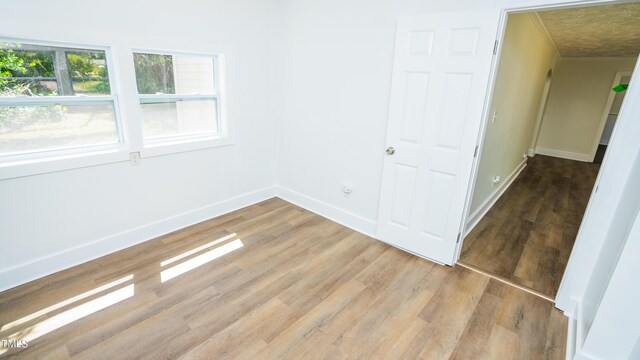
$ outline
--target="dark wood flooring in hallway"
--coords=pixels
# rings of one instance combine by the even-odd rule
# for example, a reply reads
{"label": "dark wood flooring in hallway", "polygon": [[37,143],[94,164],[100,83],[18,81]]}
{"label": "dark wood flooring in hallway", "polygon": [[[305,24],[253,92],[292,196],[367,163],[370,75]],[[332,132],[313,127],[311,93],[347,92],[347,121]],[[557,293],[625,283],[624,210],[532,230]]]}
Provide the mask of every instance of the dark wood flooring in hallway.
{"label": "dark wood flooring in hallway", "polygon": [[600,166],[601,165],[538,155],[529,159],[528,165],[505,193],[465,239],[460,259],[462,264],[488,273],[538,292],[551,298],[555,297],[571,251]]}

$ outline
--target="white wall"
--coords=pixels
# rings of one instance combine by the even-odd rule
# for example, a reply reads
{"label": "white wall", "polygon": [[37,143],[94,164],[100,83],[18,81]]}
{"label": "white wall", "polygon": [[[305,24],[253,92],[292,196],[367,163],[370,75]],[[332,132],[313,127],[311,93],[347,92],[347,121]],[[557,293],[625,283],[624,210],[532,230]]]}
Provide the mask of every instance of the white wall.
{"label": "white wall", "polygon": [[[291,0],[284,3],[283,37],[282,84],[284,104],[280,123],[278,181],[285,197],[308,205],[348,225],[370,234],[374,231],[377,214],[384,150],[394,46],[396,20],[399,15],[410,15],[444,10],[471,9],[480,6],[490,6],[491,2],[464,1],[384,0],[373,1],[359,0],[346,1],[336,0]],[[350,197],[345,197],[340,190],[344,181],[353,184],[353,192]]]}
{"label": "white wall", "polygon": [[[529,14],[515,14],[509,16],[491,105],[490,114],[496,113],[495,122],[489,121],[485,131],[485,137],[478,167],[478,172],[469,214],[474,214],[490,201],[496,197],[498,191],[523,163],[523,155],[527,153],[534,129],[548,71],[552,68],[555,60],[555,54],[551,46],[539,30]],[[494,176],[500,176],[502,182],[494,187],[493,182]]]}
{"label": "white wall", "polygon": [[[228,97],[230,118],[235,145],[143,159],[140,166],[135,167],[125,162],[0,181],[0,290],[21,282],[104,254],[155,234],[172,230],[268,195],[269,191],[253,193],[273,186],[275,182],[275,118],[272,109],[274,99],[271,92],[274,82],[272,51],[275,47],[274,37],[277,10],[270,0],[223,1],[135,1],[113,0],[92,10],[73,1],[55,1],[34,0],[26,7],[24,1],[4,0],[0,13],[0,36],[12,35],[27,38],[73,42],[110,44],[122,48],[134,43],[143,46],[147,43],[167,48],[188,43],[228,45],[231,49],[229,72],[230,92]],[[164,225],[141,229],[129,237],[127,231],[183,214]]]}
{"label": "white wall", "polygon": [[581,348],[586,355],[596,359],[638,359],[629,356],[640,336],[640,313],[637,308],[640,301],[640,288],[637,284],[637,277],[640,272],[640,263],[637,258],[640,251],[640,194],[637,190],[637,185],[640,180],[640,156],[636,156],[635,165],[625,190],[626,197],[621,202],[616,212],[615,223],[609,232],[607,239],[607,248],[603,250],[596,264],[596,270],[591,278],[582,303],[583,319],[583,331],[586,336]]}
{"label": "white wall", "polygon": [[593,161],[592,149],[594,145],[599,139],[600,135],[599,131],[602,118],[615,76],[617,71],[632,71],[635,64],[636,58],[621,58],[615,59],[593,58],[566,58],[558,61],[554,73],[546,110],[544,116],[536,149],[537,153],[569,158],[584,161]]}
{"label": "white wall", "polygon": [[[635,158],[630,174],[622,191],[622,195],[613,214],[612,222],[604,238],[604,245],[598,254],[597,259],[593,264],[593,271],[587,283],[586,288],[581,298],[582,333],[587,335],[599,310],[601,300],[606,292],[610,292],[608,288],[614,271],[625,246],[633,246],[628,242],[636,240],[628,237],[640,210],[640,194],[637,190],[637,186],[640,181],[640,153],[628,154]],[[634,252],[634,258],[638,254]]]}

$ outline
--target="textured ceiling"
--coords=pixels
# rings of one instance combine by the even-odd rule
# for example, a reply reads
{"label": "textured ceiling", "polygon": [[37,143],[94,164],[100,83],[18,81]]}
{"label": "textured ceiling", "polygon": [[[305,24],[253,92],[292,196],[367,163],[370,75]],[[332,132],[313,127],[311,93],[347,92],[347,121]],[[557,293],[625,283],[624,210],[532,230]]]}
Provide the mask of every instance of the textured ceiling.
{"label": "textured ceiling", "polygon": [[640,2],[624,4],[588,7],[538,12],[538,14],[562,57],[612,57],[637,56],[640,52]]}

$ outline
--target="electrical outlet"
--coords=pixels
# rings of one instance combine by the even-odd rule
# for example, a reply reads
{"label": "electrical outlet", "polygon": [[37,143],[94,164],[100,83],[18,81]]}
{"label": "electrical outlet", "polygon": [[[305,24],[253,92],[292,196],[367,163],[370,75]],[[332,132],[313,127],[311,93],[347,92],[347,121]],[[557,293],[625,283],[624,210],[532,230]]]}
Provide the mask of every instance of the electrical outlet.
{"label": "electrical outlet", "polygon": [[501,179],[500,176],[495,176],[492,183],[492,187],[500,183]]}
{"label": "electrical outlet", "polygon": [[348,183],[344,183],[346,184],[343,184],[341,189],[344,195],[344,196],[349,197],[353,191],[352,185]]}
{"label": "electrical outlet", "polygon": [[140,152],[133,152],[131,153],[130,154],[130,159],[131,163],[133,166],[137,166],[140,165],[141,161]]}

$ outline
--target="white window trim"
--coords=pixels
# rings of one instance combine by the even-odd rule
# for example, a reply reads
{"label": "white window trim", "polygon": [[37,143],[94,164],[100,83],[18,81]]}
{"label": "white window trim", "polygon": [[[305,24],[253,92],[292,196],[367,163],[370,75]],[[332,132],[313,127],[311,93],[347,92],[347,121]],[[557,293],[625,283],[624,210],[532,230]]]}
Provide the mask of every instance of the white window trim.
{"label": "white window trim", "polygon": [[[154,139],[145,140],[141,138],[142,147],[140,153],[142,158],[151,157],[224,146],[235,144],[230,133],[227,117],[227,99],[228,95],[226,78],[227,74],[226,63],[228,52],[190,51],[135,47],[131,49],[131,59],[135,53],[142,53],[164,55],[175,55],[207,57],[212,57],[214,64],[214,93],[192,94],[139,94],[136,89],[139,104],[146,100],[179,99],[215,99],[217,103],[217,122],[218,132],[209,134],[205,133],[180,135]],[[142,119],[140,108],[138,107],[138,117]]]}
{"label": "white window trim", "polygon": [[115,68],[116,68],[111,46],[76,42],[72,43],[14,37],[1,37],[2,42],[15,42],[35,45],[104,51],[108,71],[108,75],[111,94],[94,96],[88,95],[66,96],[13,96],[0,98],[0,102],[5,104],[46,105],[61,103],[113,103],[118,138],[118,142],[111,144],[82,146],[57,149],[48,149],[19,154],[0,156],[0,180],[72,169],[123,161],[128,160],[129,156],[125,143],[126,135],[125,124],[123,123],[117,95],[118,85]]}
{"label": "white window trim", "polygon": [[[152,157],[233,145],[232,125],[228,120],[228,107],[227,102],[230,92],[227,85],[228,73],[228,60],[231,55],[230,46],[198,43],[187,41],[187,48],[160,49],[156,47],[138,46],[130,46],[126,44],[112,44],[82,40],[70,42],[58,41],[54,39],[37,39],[13,35],[3,36],[1,40],[9,42],[22,42],[37,45],[100,50],[105,51],[112,95],[106,97],[114,98],[114,107],[120,143],[44,151],[4,157],[0,157],[0,180],[15,178],[122,162],[130,162],[131,153],[139,152],[142,158]],[[161,142],[149,141],[143,145],[139,99],[135,98],[137,91],[133,66],[133,53],[137,51],[151,53],[213,56],[218,62],[215,71],[217,91],[221,95],[219,101],[219,120],[220,132],[214,136],[203,136],[195,137],[185,136]],[[38,102],[41,98],[34,99],[24,96],[9,101],[23,102],[28,101]],[[77,98],[87,98],[94,101],[102,98],[98,96],[71,96],[73,102]],[[60,102],[63,97],[59,96],[51,100]],[[127,78],[133,76],[133,83]]]}
{"label": "white window trim", "polygon": [[0,180],[61,171],[127,161],[129,160],[129,155],[126,149],[118,148],[105,150],[94,149],[93,151],[63,155],[59,155],[28,160],[9,162],[0,164]]}

